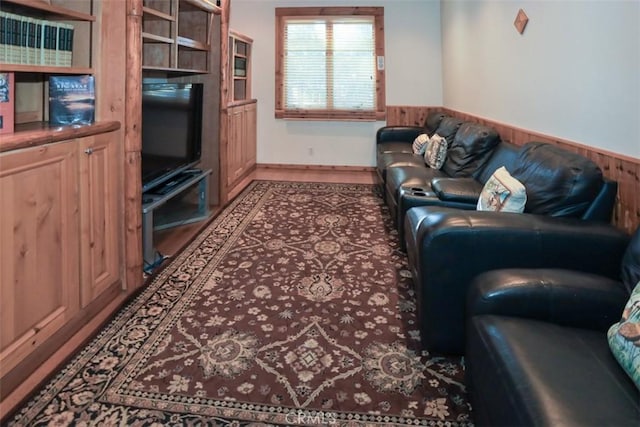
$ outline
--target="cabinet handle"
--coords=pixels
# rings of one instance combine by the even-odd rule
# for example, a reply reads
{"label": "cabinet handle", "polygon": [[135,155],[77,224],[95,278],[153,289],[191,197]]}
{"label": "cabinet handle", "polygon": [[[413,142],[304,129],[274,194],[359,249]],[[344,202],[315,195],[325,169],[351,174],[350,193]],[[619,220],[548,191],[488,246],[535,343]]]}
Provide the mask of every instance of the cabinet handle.
{"label": "cabinet handle", "polygon": [[85,149],[84,152],[89,155],[93,153],[93,148],[90,147],[90,148]]}

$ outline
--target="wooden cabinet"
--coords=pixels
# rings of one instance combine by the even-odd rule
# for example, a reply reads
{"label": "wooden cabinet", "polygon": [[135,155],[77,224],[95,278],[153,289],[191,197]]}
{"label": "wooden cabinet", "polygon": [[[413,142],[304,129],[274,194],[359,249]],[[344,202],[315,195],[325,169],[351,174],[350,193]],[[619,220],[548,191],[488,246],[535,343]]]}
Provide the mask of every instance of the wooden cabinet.
{"label": "wooden cabinet", "polygon": [[230,74],[232,81],[230,87],[231,94],[230,98],[232,102],[247,100],[251,98],[251,52],[253,40],[247,36],[230,30],[229,41],[229,51]]}
{"label": "wooden cabinet", "polygon": [[255,100],[244,104],[231,106],[227,108],[228,138],[226,145],[224,162],[226,166],[226,185],[229,190],[232,187],[242,178],[256,166],[256,139],[257,103]]}
{"label": "wooden cabinet", "polygon": [[121,163],[117,150],[117,144],[113,143],[110,134],[102,134],[78,139],[80,210],[80,222],[81,284],[80,295],[83,308],[119,281],[121,260],[119,242],[121,223],[118,194],[119,176],[116,171],[120,170]]}
{"label": "wooden cabinet", "polygon": [[52,144],[31,149],[5,153],[0,158],[0,192],[3,206],[0,210],[0,275],[1,279],[0,286],[0,374],[1,377],[69,321],[78,311],[80,306],[78,265],[80,256],[78,232],[79,228],[77,178],[77,151],[74,144]]}
{"label": "wooden cabinet", "polygon": [[207,73],[209,69],[212,34],[214,28],[213,19],[213,14],[220,14],[221,9],[210,0],[143,0],[143,9],[142,37],[143,41],[142,54],[142,70],[152,71],[173,72],[182,74],[197,73]]}
{"label": "wooden cabinet", "polygon": [[[122,224],[119,217],[121,161],[116,131],[22,149],[0,153],[0,192],[4,206],[0,211],[0,279],[0,376],[3,382],[6,374],[30,356],[47,357],[41,353],[44,343],[62,329],[77,330],[86,322],[86,308],[95,302],[102,307],[122,290],[121,276],[122,254],[121,245]],[[58,347],[46,344],[47,352]],[[30,373],[21,369],[22,377]]]}

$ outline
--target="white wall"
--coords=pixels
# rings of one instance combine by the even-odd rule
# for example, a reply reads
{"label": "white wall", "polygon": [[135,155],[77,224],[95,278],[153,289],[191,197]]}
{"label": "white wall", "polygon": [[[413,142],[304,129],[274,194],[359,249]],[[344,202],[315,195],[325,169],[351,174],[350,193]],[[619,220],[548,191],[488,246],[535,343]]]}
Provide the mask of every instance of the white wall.
{"label": "white wall", "polygon": [[[447,0],[442,2],[442,36],[444,105],[450,108],[633,157],[640,158],[640,2],[636,0],[565,0],[547,1]],[[512,25],[519,8],[523,8],[529,17],[528,25],[521,36]]]}
{"label": "white wall", "polygon": [[275,92],[275,8],[297,6],[385,6],[386,96],[388,105],[442,105],[441,43],[440,34],[440,2],[436,0],[321,0],[231,0],[230,28],[254,38],[252,65],[252,96],[258,100],[258,163],[335,165],[346,166],[375,166],[375,132],[384,122],[359,122],[293,121],[274,118]]}

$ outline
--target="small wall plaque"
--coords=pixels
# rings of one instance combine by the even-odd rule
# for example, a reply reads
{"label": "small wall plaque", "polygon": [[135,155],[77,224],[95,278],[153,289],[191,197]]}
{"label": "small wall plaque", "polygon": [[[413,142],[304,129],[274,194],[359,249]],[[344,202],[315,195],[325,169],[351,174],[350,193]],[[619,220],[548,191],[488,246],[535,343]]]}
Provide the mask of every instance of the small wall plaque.
{"label": "small wall plaque", "polygon": [[514,22],[514,24],[518,32],[521,34],[523,33],[529,19],[523,9],[519,9],[518,13]]}

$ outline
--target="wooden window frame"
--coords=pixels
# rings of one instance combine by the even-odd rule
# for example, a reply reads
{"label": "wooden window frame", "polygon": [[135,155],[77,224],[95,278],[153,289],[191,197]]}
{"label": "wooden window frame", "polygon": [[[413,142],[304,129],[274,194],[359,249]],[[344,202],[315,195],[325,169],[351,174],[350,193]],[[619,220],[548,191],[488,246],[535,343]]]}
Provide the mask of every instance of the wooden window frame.
{"label": "wooden window frame", "polygon": [[286,18],[295,17],[359,16],[374,16],[375,46],[376,61],[378,65],[381,59],[384,64],[384,7],[291,7],[289,8],[276,8],[276,59],[275,82],[275,117],[279,119],[365,121],[386,120],[385,71],[385,67],[376,66],[376,100],[375,111],[349,110],[334,110],[330,109],[316,110],[286,110],[284,104],[284,27]]}

